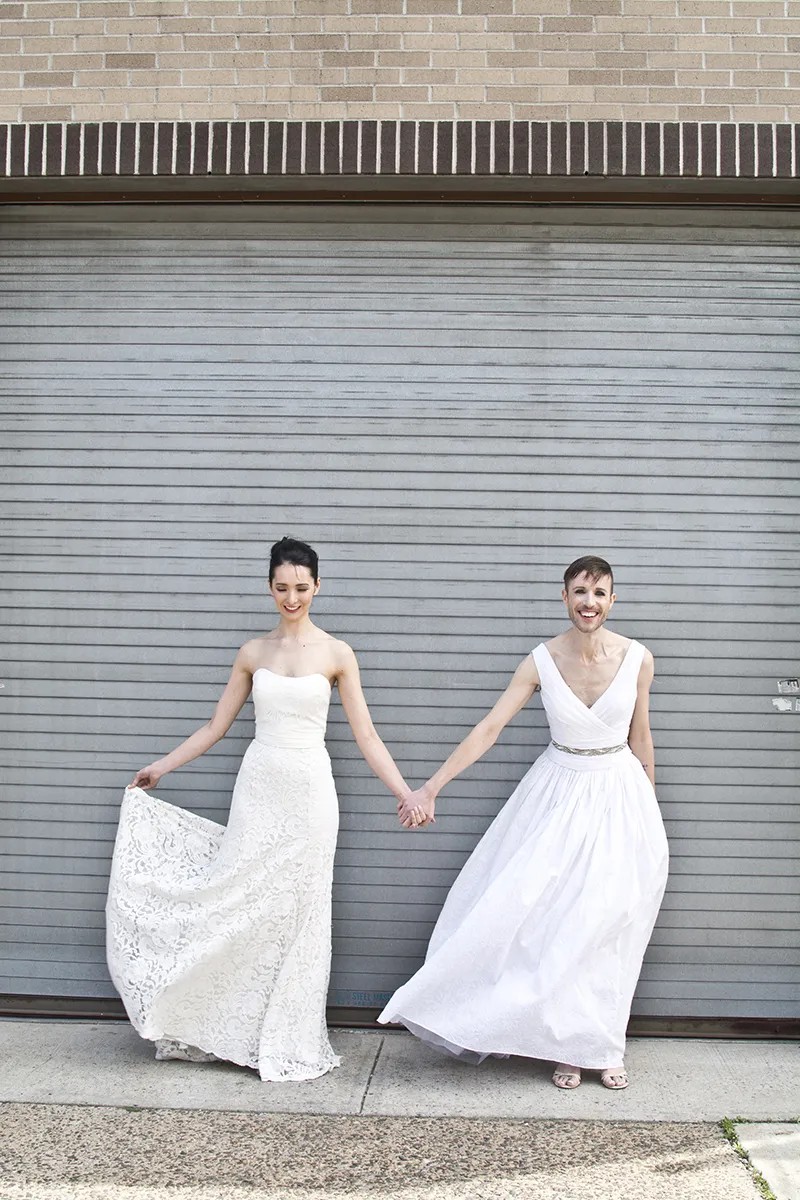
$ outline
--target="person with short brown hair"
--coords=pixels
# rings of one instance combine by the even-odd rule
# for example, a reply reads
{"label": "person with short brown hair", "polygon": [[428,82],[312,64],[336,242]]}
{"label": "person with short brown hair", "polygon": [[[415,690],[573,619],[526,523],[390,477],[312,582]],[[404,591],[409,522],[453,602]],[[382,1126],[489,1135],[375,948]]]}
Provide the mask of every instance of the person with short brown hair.
{"label": "person with short brown hair", "polygon": [[415,828],[433,822],[438,792],[491,748],[503,728],[537,691],[541,691],[552,738],[479,843],[453,885],[433,933],[424,965],[389,1001],[379,1021],[399,1022],[432,1046],[478,1061],[488,1055],[516,1055],[555,1061],[553,1084],[566,1090],[580,1085],[582,1069],[596,1069],[604,1086],[617,1091],[629,1086],[623,1060],[627,1021],[642,962],[666,884],[669,850],[655,794],[654,750],[649,721],[649,693],[654,673],[653,657],[646,647],[606,628],[615,600],[612,569],[605,560],[592,554],[576,560],[566,569],[562,594],[571,626],[548,642],[539,644],[520,664],[505,692],[426,784],[397,805],[402,825]]}

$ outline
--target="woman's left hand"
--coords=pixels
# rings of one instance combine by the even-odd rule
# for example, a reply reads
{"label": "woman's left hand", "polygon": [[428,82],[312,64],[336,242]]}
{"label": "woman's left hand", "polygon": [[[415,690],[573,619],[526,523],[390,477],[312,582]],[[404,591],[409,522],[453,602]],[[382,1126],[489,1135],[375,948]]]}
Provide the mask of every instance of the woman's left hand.
{"label": "woman's left hand", "polygon": [[435,799],[428,791],[425,785],[398,801],[397,811],[399,819],[404,828],[421,828],[435,821]]}

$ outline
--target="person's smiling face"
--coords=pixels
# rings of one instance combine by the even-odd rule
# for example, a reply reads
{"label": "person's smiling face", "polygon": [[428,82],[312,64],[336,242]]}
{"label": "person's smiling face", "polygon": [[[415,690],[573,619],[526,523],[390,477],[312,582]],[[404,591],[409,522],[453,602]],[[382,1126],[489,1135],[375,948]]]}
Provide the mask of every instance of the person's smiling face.
{"label": "person's smiling face", "polygon": [[269,589],[279,613],[286,621],[297,622],[307,615],[313,600],[319,589],[319,581],[315,581],[308,567],[285,563],[276,568]]}
{"label": "person's smiling face", "polygon": [[576,629],[583,633],[593,632],[601,627],[606,620],[615,600],[610,577],[604,576],[594,579],[585,572],[570,581],[569,589],[562,589],[562,597],[566,605],[569,618]]}

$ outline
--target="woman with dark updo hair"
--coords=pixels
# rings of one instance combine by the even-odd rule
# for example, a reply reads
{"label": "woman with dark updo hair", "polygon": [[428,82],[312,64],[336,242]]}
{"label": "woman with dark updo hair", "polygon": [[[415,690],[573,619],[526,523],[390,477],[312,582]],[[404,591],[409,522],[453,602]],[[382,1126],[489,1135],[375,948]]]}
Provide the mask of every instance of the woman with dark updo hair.
{"label": "woman with dark updo hair", "polygon": [[[338,822],[337,798],[324,736],[332,688],[336,685],[357,743],[367,763],[400,802],[411,792],[373,726],[361,687],[357,661],[351,647],[312,624],[309,611],[320,586],[317,555],[307,543],[284,537],[271,548],[269,589],[280,617],[275,629],[242,645],[236,657],[229,680],[211,719],[167,755],[138,771],[125,793],[112,868],[108,906],[108,959],[112,977],[136,1030],[156,1043],[156,1057],[200,1061],[226,1060],[258,1070],[263,1081],[309,1080],[325,1074],[340,1062],[329,1044],[325,1016],[331,949],[331,883]],[[227,733],[252,691],[256,718],[255,739],[246,751],[234,788],[228,825],[224,827],[147,795],[163,776],[203,754]]]}

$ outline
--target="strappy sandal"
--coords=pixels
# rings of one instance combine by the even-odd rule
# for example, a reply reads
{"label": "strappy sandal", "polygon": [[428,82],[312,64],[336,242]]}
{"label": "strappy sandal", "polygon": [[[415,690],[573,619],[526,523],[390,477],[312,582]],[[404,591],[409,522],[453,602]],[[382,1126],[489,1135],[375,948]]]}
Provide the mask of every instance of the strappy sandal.
{"label": "strappy sandal", "polygon": [[606,1069],[601,1072],[600,1076],[600,1080],[603,1086],[610,1090],[623,1090],[628,1087],[629,1082],[626,1070],[622,1069]]}
{"label": "strappy sandal", "polygon": [[580,1071],[566,1071],[556,1069],[552,1076],[552,1081],[555,1086],[562,1090],[573,1090],[579,1086],[581,1082],[581,1075]]}

